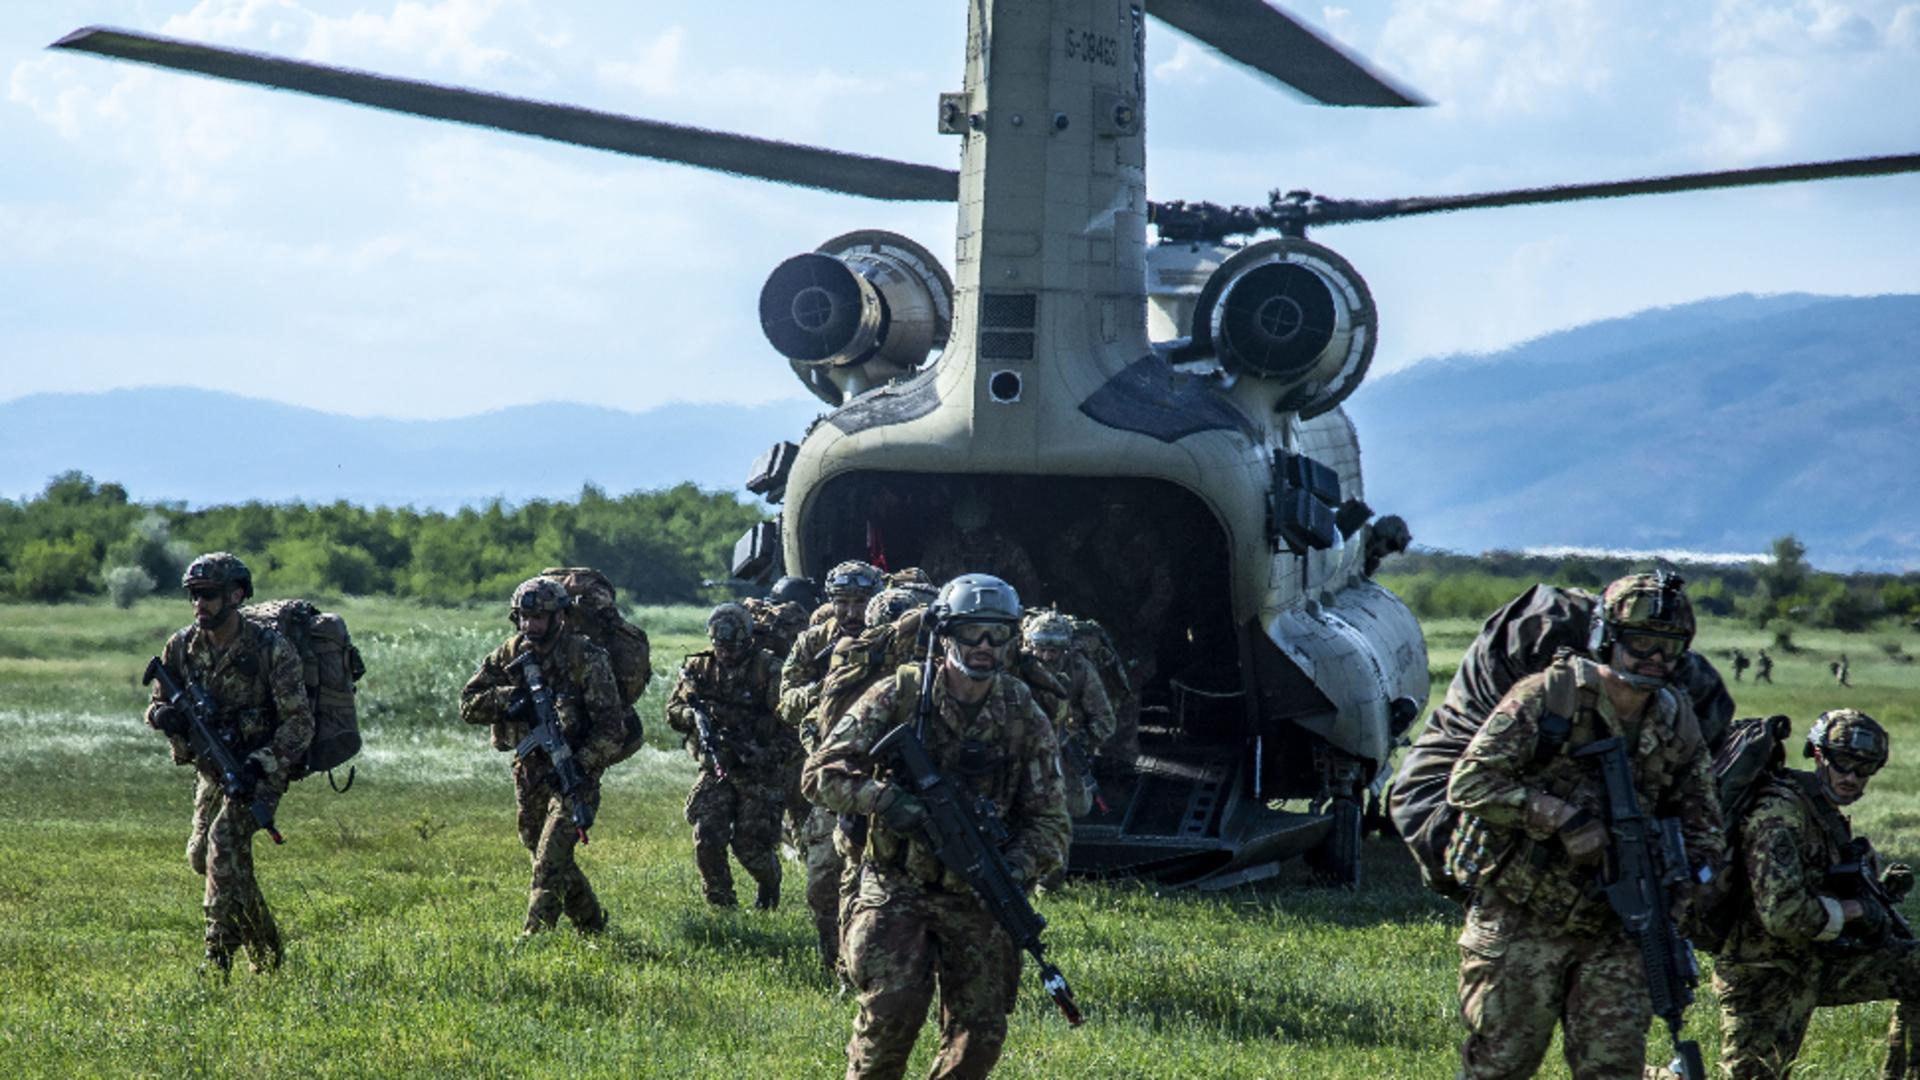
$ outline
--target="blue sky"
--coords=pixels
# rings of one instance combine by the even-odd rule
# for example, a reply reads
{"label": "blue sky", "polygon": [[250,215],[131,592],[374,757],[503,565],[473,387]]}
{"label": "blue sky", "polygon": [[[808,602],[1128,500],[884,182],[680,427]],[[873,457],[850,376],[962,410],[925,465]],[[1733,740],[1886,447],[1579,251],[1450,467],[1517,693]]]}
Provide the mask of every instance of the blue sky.
{"label": "blue sky", "polygon": [[[943,165],[954,164],[958,146],[933,130],[936,94],[961,85],[963,3],[535,3],[524,0],[202,0],[94,0],[19,5],[0,26],[0,395],[165,384],[218,388],[357,415],[436,418],[555,398],[641,409],[676,400],[761,402],[804,393],[758,332],[753,301],[777,262],[850,228],[894,228],[951,259],[952,211],[807,192],[43,50],[44,45],[84,23],[112,24],[501,92]],[[1149,176],[1151,197],[1258,203],[1273,186],[1358,198],[1444,193],[1920,150],[1920,2],[1717,0],[1682,4],[1618,0],[1399,0],[1336,6],[1283,4],[1438,103],[1431,109],[1368,112],[1313,107],[1154,23],[1149,32]],[[1468,214],[1317,230],[1366,275],[1383,314],[1378,371],[1450,351],[1491,349],[1594,318],[1736,291],[1920,292],[1920,176]]]}

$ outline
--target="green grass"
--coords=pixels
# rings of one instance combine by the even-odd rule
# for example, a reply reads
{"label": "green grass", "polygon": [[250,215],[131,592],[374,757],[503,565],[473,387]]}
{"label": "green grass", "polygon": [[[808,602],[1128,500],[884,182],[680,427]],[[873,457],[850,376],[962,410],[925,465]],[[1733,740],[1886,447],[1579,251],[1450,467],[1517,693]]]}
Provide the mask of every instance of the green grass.
{"label": "green grass", "polygon": [[[682,654],[698,644],[704,613],[691,607],[643,611],[660,674],[642,707],[651,746],[609,775],[600,821],[581,859],[614,917],[614,932],[595,942],[565,932],[519,943],[528,867],[515,835],[505,759],[455,716],[456,689],[507,628],[499,607],[425,609],[382,600],[340,603],[371,668],[361,697],[369,731],[354,790],[337,797],[315,780],[297,787],[279,812],[286,846],[257,845],[260,877],[288,938],[289,965],[272,978],[238,972],[228,986],[197,977],[200,886],[183,859],[191,777],[139,721],[138,670],[187,612],[179,602],[147,601],[126,612],[103,606],[0,607],[0,1076],[236,1074],[822,1076],[839,1072],[853,1008],[818,978],[795,863],[778,913],[712,913],[701,904],[680,804],[694,770],[660,721],[661,698]],[[1262,886],[1220,894],[1162,893],[1142,883],[1076,883],[1041,899],[1053,947],[1090,1018],[1070,1031],[1027,975],[1002,1076],[1437,1077],[1453,1072],[1457,913],[1421,890],[1397,842],[1368,840],[1365,890],[1355,896],[1315,890],[1297,865]],[[1780,658],[1774,688],[1739,685],[1742,715],[1789,712],[1800,729],[1822,708],[1854,703],[1890,723],[1896,754],[1856,818],[1891,854],[1920,862],[1920,665],[1897,663],[1877,643],[1920,639],[1887,629],[1870,635],[1800,634],[1804,652]],[[1886,1005],[1821,1011],[1805,1053],[1810,1075],[1873,1075]],[[1446,619],[1428,625],[1438,694],[1479,620]],[[1701,643],[1725,669],[1725,649],[1770,641],[1740,624],[1708,622]],[[1715,1053],[1717,1009],[1704,987],[1689,1032]],[[1834,688],[1825,663],[1844,648],[1853,660],[1853,689]],[[911,1073],[925,1071],[926,1038]],[[1565,1075],[1555,1054],[1545,1075]]]}

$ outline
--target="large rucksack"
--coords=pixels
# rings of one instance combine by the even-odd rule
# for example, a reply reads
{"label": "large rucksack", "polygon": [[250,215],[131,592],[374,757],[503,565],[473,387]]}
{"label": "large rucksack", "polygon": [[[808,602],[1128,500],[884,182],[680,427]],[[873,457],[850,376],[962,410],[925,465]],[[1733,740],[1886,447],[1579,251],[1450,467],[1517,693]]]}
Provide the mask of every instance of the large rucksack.
{"label": "large rucksack", "polygon": [[[1464,655],[1443,702],[1435,708],[1395,774],[1387,802],[1391,823],[1411,851],[1426,886],[1443,895],[1464,900],[1466,893],[1447,870],[1446,855],[1460,817],[1445,797],[1453,765],[1504,695],[1523,677],[1545,669],[1563,647],[1584,655],[1596,596],[1584,591],[1541,584],[1531,587],[1490,616]],[[1734,704],[1717,672],[1702,654],[1689,650],[1675,674],[1674,684],[1689,696],[1706,745],[1716,753],[1726,739]]]}
{"label": "large rucksack", "polygon": [[[242,608],[244,618],[273,629],[294,646],[302,661],[303,679],[314,720],[314,732],[305,760],[294,767],[292,779],[297,780],[314,773],[328,772],[352,759],[363,745],[357,723],[356,684],[366,671],[361,655],[352,642],[345,621],[337,614],[319,611],[311,602],[297,598],[261,602]],[[346,786],[350,787],[354,773],[350,768]]]}
{"label": "large rucksack", "polygon": [[558,581],[575,601],[562,618],[564,626],[587,637],[607,653],[625,713],[622,746],[608,764],[625,760],[635,754],[643,743],[644,731],[635,705],[652,678],[649,637],[644,630],[620,615],[615,587],[607,577],[596,569],[585,567],[549,567],[540,575]]}
{"label": "large rucksack", "polygon": [[1706,893],[1707,899],[1695,909],[1690,928],[1695,946],[1716,952],[1722,945],[1750,891],[1738,856],[1742,820],[1769,783],[1785,770],[1785,746],[1792,730],[1789,718],[1781,714],[1765,718],[1744,718],[1729,724],[1725,740],[1714,754],[1713,768],[1730,859],[1723,881]]}
{"label": "large rucksack", "polygon": [[1071,622],[1073,647],[1089,660],[1099,674],[1111,706],[1116,710],[1133,700],[1135,693],[1126,666],[1110,633],[1097,621],[1086,618],[1072,618]]}

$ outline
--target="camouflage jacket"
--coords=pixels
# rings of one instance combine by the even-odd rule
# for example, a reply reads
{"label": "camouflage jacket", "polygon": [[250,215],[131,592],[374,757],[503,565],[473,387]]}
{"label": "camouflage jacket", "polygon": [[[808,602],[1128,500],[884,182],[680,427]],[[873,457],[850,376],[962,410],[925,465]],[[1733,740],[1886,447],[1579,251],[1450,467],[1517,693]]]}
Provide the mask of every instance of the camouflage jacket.
{"label": "camouflage jacket", "polygon": [[918,639],[925,608],[907,612],[893,623],[865,629],[857,638],[842,638],[833,648],[818,704],[804,723],[815,728],[816,737],[809,740],[808,750],[817,742],[817,731],[829,729],[872,686],[904,665],[917,665],[919,658]]}
{"label": "camouflage jacket", "polygon": [[1789,769],[1768,783],[1741,821],[1737,856],[1751,900],[1742,907],[1719,956],[1721,963],[1773,963],[1805,970],[1819,944],[1840,935],[1844,924],[1839,899],[1822,892],[1826,870],[1842,860],[1852,830],[1846,817],[1825,798],[1815,773]]}
{"label": "camouflage jacket", "polygon": [[1037,706],[1053,721],[1058,721],[1067,709],[1070,701],[1070,690],[1064,678],[1030,653],[1018,650],[1014,655],[1012,673],[1025,683]]}
{"label": "camouflage jacket", "polygon": [[1070,732],[1088,739],[1092,746],[1098,746],[1113,735],[1116,727],[1114,710],[1099,673],[1089,659],[1076,650],[1070,649],[1063,653],[1062,669],[1048,668],[1066,688],[1065,702],[1067,711],[1063,734]]}
{"label": "camouflage jacket", "polygon": [[[215,725],[241,760],[265,751],[254,758],[271,779],[284,786],[293,767],[304,760],[315,725],[305,686],[302,660],[293,645],[271,628],[242,619],[234,639],[223,649],[216,648],[210,635],[193,624],[174,633],[163,646],[162,663],[184,683],[198,681],[216,705]],[[199,771],[212,775],[212,762],[195,760],[185,738],[169,735],[176,762],[196,764]],[[166,699],[158,679],[145,715],[149,725]]]}
{"label": "camouflage jacket", "polygon": [[[581,634],[562,631],[546,656],[537,655],[544,679],[552,692],[562,731],[583,770],[597,775],[624,745],[626,705],[622,702],[606,652]],[[485,658],[461,692],[460,717],[470,724],[493,726],[495,749],[512,751],[532,728],[533,716],[508,717],[507,710],[520,680],[507,669],[514,659],[533,646],[518,632]],[[531,754],[515,764],[540,776],[552,768],[543,754]]]}
{"label": "camouflage jacket", "polygon": [[[1454,765],[1448,790],[1448,801],[1466,816],[1449,849],[1449,866],[1463,886],[1486,888],[1573,933],[1596,934],[1619,925],[1603,897],[1586,893],[1594,871],[1572,865],[1556,835],[1530,830],[1524,818],[1528,797],[1538,792],[1554,795],[1605,820],[1604,793],[1595,767],[1570,755],[1585,744],[1616,734],[1627,740],[1640,810],[1652,817],[1678,817],[1690,860],[1720,876],[1725,872],[1725,842],[1710,758],[1685,695],[1666,688],[1652,693],[1638,716],[1620,717],[1605,694],[1599,666],[1581,657],[1564,656],[1544,671],[1516,682]],[[1571,723],[1564,739],[1542,738],[1542,718],[1570,714]]]}
{"label": "camouflage jacket", "polygon": [[772,653],[776,658],[783,661],[791,654],[792,647],[799,634],[808,627],[808,612],[795,602],[780,603],[758,598],[747,598],[741,602],[752,617],[754,644]]}
{"label": "camouflage jacket", "polygon": [[813,719],[812,714],[818,704],[834,647],[843,639],[851,639],[855,634],[843,627],[839,620],[830,617],[825,621],[814,624],[801,632],[781,669],[778,688],[780,716],[791,726],[800,731]]}
{"label": "camouflage jacket", "polygon": [[[995,677],[986,699],[970,719],[947,691],[937,668],[932,695],[933,711],[925,741],[937,768],[967,795],[990,798],[1009,834],[1002,850],[1009,864],[1029,882],[1036,882],[1063,864],[1072,834],[1053,729],[1020,680],[1004,674]],[[871,815],[889,777],[869,756],[871,746],[898,724],[912,720],[918,703],[919,670],[905,666],[872,687],[838,721],[806,762],[801,785],[806,797],[842,815]],[[958,892],[968,888],[963,880],[945,869],[923,838],[895,833],[877,819],[872,819],[865,859],[882,867],[903,871],[917,882]]]}
{"label": "camouflage jacket", "polygon": [[924,566],[933,582],[943,582],[967,573],[987,573],[999,577],[1013,587],[1019,596],[1030,600],[1041,595],[1041,578],[1027,550],[1016,540],[996,526],[990,525],[972,532],[949,528],[937,533],[923,554]]}
{"label": "camouflage jacket", "polygon": [[756,648],[743,662],[730,667],[722,664],[711,650],[690,655],[682,667],[680,677],[670,694],[665,711],[667,724],[687,737],[689,750],[698,756],[694,716],[696,702],[705,708],[720,746],[722,767],[757,775],[775,772],[782,760],[793,757],[791,729],[782,726],[777,715],[779,662],[768,650]]}

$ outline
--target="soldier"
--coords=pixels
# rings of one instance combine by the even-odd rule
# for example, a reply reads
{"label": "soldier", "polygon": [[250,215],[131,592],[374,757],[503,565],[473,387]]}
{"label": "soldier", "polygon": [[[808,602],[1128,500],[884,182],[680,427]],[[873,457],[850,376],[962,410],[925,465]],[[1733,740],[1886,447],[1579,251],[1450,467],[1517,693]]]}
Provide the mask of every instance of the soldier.
{"label": "soldier", "polygon": [[1094,806],[1094,788],[1091,775],[1095,750],[1115,733],[1115,715],[1099,675],[1091,661],[1073,647],[1073,628],[1070,620],[1056,611],[1031,612],[1023,623],[1022,651],[1047,668],[1065,689],[1063,707],[1053,715],[1056,734],[1065,749],[1071,744],[1072,751],[1063,756],[1066,794],[1070,815],[1077,818],[1090,813]]}
{"label": "soldier", "polygon": [[508,614],[517,631],[486,658],[462,690],[459,714],[466,723],[490,726],[494,749],[513,753],[539,721],[518,660],[530,655],[538,664],[550,692],[563,735],[586,781],[570,800],[560,791],[552,763],[542,750],[516,754],[512,764],[519,836],[531,855],[532,876],[523,934],[530,935],[555,927],[562,912],[582,934],[603,932],[608,916],[575,859],[574,847],[580,838],[571,816],[572,806],[585,806],[589,818],[598,812],[601,773],[624,746],[625,712],[607,653],[581,634],[564,630],[561,618],[572,602],[564,587],[551,578],[535,577],[515,588]]}
{"label": "soldier", "polygon": [[1765,648],[1758,649],[1755,674],[1755,684],[1765,682],[1769,684],[1773,683],[1772,674],[1774,662]]}
{"label": "soldier", "polygon": [[[717,907],[734,907],[736,900],[727,853],[728,847],[757,884],[756,907],[769,911],[778,905],[782,872],[777,855],[781,811],[788,794],[787,764],[798,757],[792,745],[797,739],[778,717],[778,662],[770,652],[753,646],[751,621],[743,605],[728,603],[715,608],[707,621],[711,650],[688,657],[666,707],[667,723],[685,736],[702,769],[687,799],[685,818],[693,828],[696,861],[707,902]],[[713,744],[702,749],[696,719],[704,713]]]}
{"label": "soldier", "polygon": [[[1854,837],[1843,809],[1858,801],[1890,753],[1889,735],[1874,719],[1855,709],[1838,709],[1822,714],[1809,731],[1803,753],[1815,761],[1814,771],[1784,770],[1770,781],[1741,821],[1737,854],[1749,895],[1719,956],[1713,979],[1722,1006],[1722,1071],[1735,1080],[1787,1077],[1815,1008],[1887,999],[1920,1000],[1920,943],[1888,932],[1897,915],[1855,874],[1850,878],[1829,872],[1852,863],[1862,873],[1873,873],[1871,849]],[[1878,875],[1887,898],[1897,905],[1912,886],[1912,871],[1897,863]]]}
{"label": "soldier", "polygon": [[1832,666],[1832,672],[1838,686],[1851,688],[1849,679],[1850,665],[1849,660],[1846,654],[1842,652]]}
{"label": "soldier", "polygon": [[1004,581],[971,573],[948,583],[932,610],[940,659],[926,688],[917,667],[903,667],[868,690],[810,755],[803,783],[808,794],[836,813],[868,816],[870,831],[846,931],[848,968],[861,1005],[848,1048],[848,1078],[901,1076],[938,984],[941,1001],[939,1043],[931,1073],[937,1076],[985,1076],[1001,1055],[1022,964],[1017,947],[962,880],[944,867],[926,842],[925,807],[869,756],[880,736],[915,717],[925,699],[924,742],[940,773],[992,803],[1005,827],[1004,859],[1022,881],[1033,884],[1061,865],[1070,836],[1054,733],[1022,683],[1006,671],[1021,612],[1017,595]]}
{"label": "soldier", "polygon": [[1753,663],[1742,649],[1736,647],[1732,651],[1732,665],[1735,681],[1741,681],[1744,673]]}
{"label": "soldier", "polygon": [[198,683],[213,701],[215,732],[241,762],[250,791],[239,798],[226,794],[211,755],[195,754],[188,718],[168,702],[157,679],[144,720],[166,735],[176,764],[196,766],[198,783],[187,858],[196,873],[204,875],[205,971],[230,972],[233,952],[244,944],[254,973],[276,969],[283,958],[282,939],[254,875],[252,839],[259,826],[250,806],[257,800],[276,808],[296,767],[303,763],[315,726],[304,684],[302,662],[295,648],[273,629],[242,618],[239,607],[254,594],[250,571],[241,560],[226,551],[200,555],[189,564],[181,580],[193,608],[194,622],[170,636],[162,651],[161,662],[182,686]]}
{"label": "soldier", "polygon": [[1461,1046],[1461,1077],[1530,1077],[1539,1066],[1558,1022],[1564,1029],[1564,1053],[1574,1076],[1640,1076],[1651,1009],[1640,951],[1593,883],[1610,844],[1598,776],[1570,753],[1610,734],[1624,737],[1631,749],[1638,803],[1649,816],[1679,817],[1689,857],[1718,877],[1724,858],[1724,840],[1709,757],[1686,694],[1669,682],[1695,631],[1692,610],[1674,578],[1642,574],[1609,585],[1596,608],[1590,659],[1567,652],[1541,673],[1518,680],[1500,702],[1453,768],[1447,797],[1466,816],[1448,851],[1449,870],[1472,894],[1461,944],[1460,1007],[1469,1034]]}
{"label": "soldier", "polygon": [[[826,577],[826,591],[834,614],[826,621],[803,631],[781,672],[780,698],[783,717],[799,734],[803,746],[809,753],[817,746],[820,734],[817,712],[833,650],[838,643],[854,639],[864,630],[865,607],[881,586],[882,573],[870,564],[855,560],[836,565]],[[809,803],[800,793],[798,769],[794,771],[789,804],[790,815],[805,807],[805,818],[796,833],[806,868],[806,897],[815,921],[818,951],[824,972],[836,973],[839,965],[839,882],[845,864],[834,842],[837,815]]]}
{"label": "soldier", "polygon": [[947,580],[965,573],[983,570],[998,576],[1025,595],[1039,596],[1040,577],[1026,548],[992,522],[992,505],[980,490],[971,490],[954,502],[951,512],[952,529],[939,532],[929,544],[924,555],[925,565],[933,580]]}
{"label": "soldier", "polygon": [[747,598],[739,602],[752,621],[754,647],[770,652],[776,659],[784,661],[791,651],[794,641],[808,626],[808,613],[801,605],[791,602],[778,602],[771,599]]}

